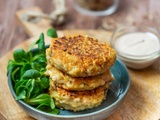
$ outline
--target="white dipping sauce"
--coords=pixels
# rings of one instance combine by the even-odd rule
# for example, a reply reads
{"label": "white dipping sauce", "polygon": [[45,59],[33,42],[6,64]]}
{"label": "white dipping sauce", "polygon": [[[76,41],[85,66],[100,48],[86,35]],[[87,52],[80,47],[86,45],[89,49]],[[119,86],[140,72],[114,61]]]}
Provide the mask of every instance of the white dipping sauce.
{"label": "white dipping sauce", "polygon": [[118,38],[117,39],[115,45],[115,49],[121,53],[128,54],[128,55],[141,56],[148,55],[160,50],[160,45],[159,40],[156,35],[153,34],[149,32],[136,32],[132,33],[128,33],[123,35]]}
{"label": "white dipping sauce", "polygon": [[[160,45],[159,38],[154,34],[150,32],[135,32],[131,33],[127,33],[122,35],[116,39],[114,46],[115,50],[118,52],[117,54],[120,59],[129,67],[135,69],[141,69],[149,66],[154,63],[154,61],[158,58],[158,50],[160,53]],[[157,53],[155,56],[151,56],[156,53]]]}

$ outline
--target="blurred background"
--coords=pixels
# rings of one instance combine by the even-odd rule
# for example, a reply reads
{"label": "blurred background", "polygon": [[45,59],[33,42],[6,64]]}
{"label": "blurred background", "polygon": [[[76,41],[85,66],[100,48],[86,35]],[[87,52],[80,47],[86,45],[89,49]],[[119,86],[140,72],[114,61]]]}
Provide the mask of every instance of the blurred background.
{"label": "blurred background", "polygon": [[[81,13],[77,11],[74,7],[74,0],[65,0],[65,6],[67,10],[67,12],[65,18],[64,23],[60,25],[54,25],[52,26],[58,30],[75,29],[100,29],[104,30],[111,31],[111,32],[119,26],[128,24],[131,25],[137,25],[142,26],[140,25],[150,26],[156,28],[159,32],[160,30],[160,14],[159,10],[160,2],[159,0],[119,0],[119,4],[118,8],[115,13],[105,16],[92,16]],[[15,15],[16,11],[27,8],[31,8],[35,6],[36,6],[40,7],[44,14],[49,14],[54,11],[55,7],[55,6],[51,0],[0,0],[0,57],[1,57],[5,54],[11,49],[18,44],[24,41],[29,37],[24,31],[22,27],[18,25]]]}

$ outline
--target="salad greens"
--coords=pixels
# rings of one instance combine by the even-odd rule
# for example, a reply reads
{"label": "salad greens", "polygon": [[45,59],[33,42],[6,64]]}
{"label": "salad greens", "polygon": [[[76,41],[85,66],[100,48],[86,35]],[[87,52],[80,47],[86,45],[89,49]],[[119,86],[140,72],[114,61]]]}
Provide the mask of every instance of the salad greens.
{"label": "salad greens", "polygon": [[[7,72],[7,76],[11,70],[12,71],[11,76],[12,82],[13,80],[13,85],[15,92],[17,96],[16,100],[24,100],[27,104],[31,105],[36,108],[43,111],[54,114],[58,114],[59,112],[58,108],[57,110],[56,108],[53,100],[50,95],[47,94],[47,93],[49,86],[49,77],[44,74],[46,70],[46,67],[47,63],[45,49],[44,35],[45,34],[41,33],[39,39],[30,45],[28,52],[27,52],[22,49],[18,49],[14,51],[13,56],[14,60],[10,60],[8,61]],[[57,33],[56,32],[54,29],[50,29],[47,31],[47,35],[48,33],[50,37],[57,37]],[[35,45],[39,45],[38,46],[37,50],[34,51],[32,50]]]}
{"label": "salad greens", "polygon": [[55,30],[56,29],[50,28],[49,30],[48,28],[47,35],[53,38],[57,37],[58,36]]}

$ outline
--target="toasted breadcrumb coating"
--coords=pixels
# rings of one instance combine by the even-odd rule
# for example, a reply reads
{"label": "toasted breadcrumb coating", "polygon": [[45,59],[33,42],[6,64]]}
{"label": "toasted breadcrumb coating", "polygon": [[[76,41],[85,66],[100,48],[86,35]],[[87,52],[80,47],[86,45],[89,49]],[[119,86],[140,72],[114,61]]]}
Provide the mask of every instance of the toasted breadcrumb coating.
{"label": "toasted breadcrumb coating", "polygon": [[114,50],[106,43],[102,43],[98,42],[98,40],[91,37],[79,35],[75,36],[66,36],[57,38],[53,38],[50,47],[46,50],[47,58],[48,62],[52,65],[58,69],[62,70],[65,73],[73,77],[85,77],[99,75],[107,71],[114,63],[116,59],[116,54]]}
{"label": "toasted breadcrumb coating", "polygon": [[51,81],[50,84],[50,96],[54,99],[56,106],[62,109],[70,110],[74,111],[74,112],[83,110],[96,107],[100,105],[106,98],[107,92],[109,88],[110,84],[109,82],[105,84],[105,85],[92,90],[84,91],[72,91],[66,90],[62,88],[58,87],[54,85],[53,81]]}
{"label": "toasted breadcrumb coating", "polygon": [[107,82],[111,82],[113,79],[112,74],[111,76],[110,70],[109,70],[104,73],[100,75],[88,77],[72,77],[64,73],[60,70],[57,69],[49,64],[48,64],[46,68],[47,68],[47,72],[46,73],[49,77],[50,75],[50,80],[54,82],[55,85],[64,89],[69,90],[79,91],[90,90],[96,88],[100,86],[102,86]]}

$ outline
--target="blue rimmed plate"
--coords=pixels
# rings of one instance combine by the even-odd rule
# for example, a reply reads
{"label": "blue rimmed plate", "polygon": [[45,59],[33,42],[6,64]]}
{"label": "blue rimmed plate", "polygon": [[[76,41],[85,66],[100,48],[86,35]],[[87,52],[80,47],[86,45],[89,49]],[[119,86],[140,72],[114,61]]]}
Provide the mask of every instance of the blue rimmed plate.
{"label": "blue rimmed plate", "polygon": [[[78,112],[74,112],[66,110],[60,110],[60,114],[56,115],[51,114],[40,111],[29,105],[23,101],[21,100],[16,101],[24,110],[26,112],[33,117],[37,119],[50,120],[99,120],[104,119],[115,111],[120,106],[124,99],[128,91],[130,84],[130,79],[128,71],[125,65],[118,59],[117,59],[113,67],[111,67],[111,72],[114,78],[114,81],[112,81],[110,90],[108,91],[107,98],[101,105],[95,108],[89,109],[82,111]],[[9,72],[8,77],[8,84],[11,92],[14,98],[16,98],[16,95],[14,91],[12,82],[11,77],[11,72]],[[32,50],[35,51],[36,51],[36,49]]]}

